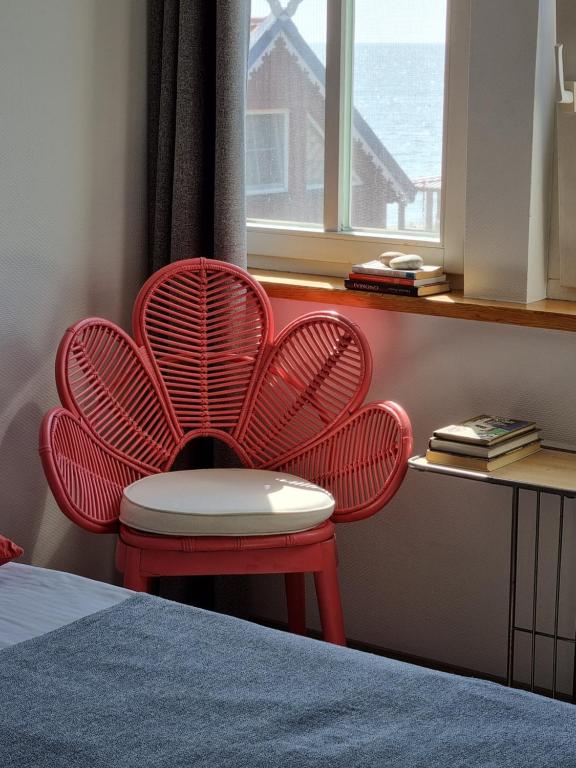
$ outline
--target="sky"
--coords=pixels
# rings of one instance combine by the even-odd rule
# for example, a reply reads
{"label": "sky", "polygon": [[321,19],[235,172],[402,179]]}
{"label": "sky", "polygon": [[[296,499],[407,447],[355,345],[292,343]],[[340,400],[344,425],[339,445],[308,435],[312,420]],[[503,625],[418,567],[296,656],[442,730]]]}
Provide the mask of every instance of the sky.
{"label": "sky", "polygon": [[[355,0],[355,41],[359,43],[379,42],[384,43],[443,43],[445,39],[446,9],[446,0]],[[331,0],[302,0],[293,18],[304,38],[310,43],[325,41],[326,33],[326,3]],[[252,0],[252,17],[267,16],[270,10],[267,0]],[[287,5],[288,0],[281,0],[283,6]]]}

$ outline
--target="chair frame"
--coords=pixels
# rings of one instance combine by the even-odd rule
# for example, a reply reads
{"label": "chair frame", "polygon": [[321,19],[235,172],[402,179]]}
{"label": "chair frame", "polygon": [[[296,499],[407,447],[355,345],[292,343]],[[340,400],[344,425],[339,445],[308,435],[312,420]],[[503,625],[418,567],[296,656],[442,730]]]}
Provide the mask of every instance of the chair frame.
{"label": "chair frame", "polygon": [[[285,573],[289,628],[295,633],[305,633],[304,573],[313,573],[325,640],[345,645],[338,581],[334,523],[355,521],[376,513],[393,497],[403,480],[413,443],[409,418],[400,406],[390,401],[361,405],[371,383],[372,363],[368,343],[359,328],[336,312],[314,312],[293,321],[275,338],[271,305],[261,286],[242,269],[215,260],[193,259],[174,263],[154,274],[141,289],[133,310],[133,339],[110,321],[89,317],[68,329],[59,347],[56,362],[56,379],[62,406],[47,413],[40,430],[40,451],[47,480],[62,511],[82,528],[97,533],[119,533],[116,562],[128,588],[148,592],[152,576]],[[232,447],[245,467],[270,469],[293,474],[327,488],[337,499],[332,519],[308,531],[282,535],[181,537],[149,534],[124,526],[119,520],[120,499],[125,486],[147,475],[170,470],[182,448],[198,436],[214,436]]]}
{"label": "chair frame", "polygon": [[324,639],[335,644],[345,645],[342,610],[337,577],[337,555],[334,525],[328,521],[311,530],[285,535],[238,537],[182,537],[154,536],[120,525],[116,562],[118,568],[124,575],[124,586],[135,591],[150,592],[150,578],[158,576],[171,576],[265,574],[284,573],[288,613],[289,630],[296,634],[306,634],[305,603],[305,573],[313,573]]}

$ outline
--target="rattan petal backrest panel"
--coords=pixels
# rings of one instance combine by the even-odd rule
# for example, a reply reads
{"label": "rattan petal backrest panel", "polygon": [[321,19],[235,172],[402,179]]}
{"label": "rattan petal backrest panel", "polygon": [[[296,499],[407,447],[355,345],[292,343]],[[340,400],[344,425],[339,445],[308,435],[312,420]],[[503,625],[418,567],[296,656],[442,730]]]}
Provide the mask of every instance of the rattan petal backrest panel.
{"label": "rattan petal backrest panel", "polygon": [[88,530],[99,533],[113,532],[116,528],[123,489],[148,473],[104,446],[83,423],[79,418],[62,409],[53,409],[44,419],[41,432],[40,449],[45,472],[61,509],[72,520]]}
{"label": "rattan petal backrest panel", "polygon": [[138,295],[133,318],[135,339],[148,353],[157,376],[162,382],[175,419],[183,432],[207,432],[218,430],[230,433],[236,428],[247,407],[261,361],[273,333],[269,301],[262,289],[242,269],[224,263],[200,258],[169,265],[152,276]]}
{"label": "rattan petal backrest panel", "polygon": [[355,413],[324,438],[317,441],[311,446],[297,452],[285,462],[281,463],[278,469],[307,479],[330,491],[336,500],[335,521],[344,522],[363,518],[379,510],[396,492],[404,476],[412,447],[412,437],[410,423],[406,414],[397,404],[385,402],[366,406]]}
{"label": "rattan petal backrest panel", "polygon": [[255,404],[239,439],[255,466],[274,465],[297,446],[302,446],[333,427],[336,422],[362,401],[369,386],[371,374],[371,356],[364,337],[350,321],[331,312],[318,312],[300,318],[288,326],[274,342],[274,350],[268,359],[255,394]]}
{"label": "rattan petal backrest panel", "polygon": [[270,304],[262,288],[245,271],[220,261],[198,259],[176,262],[153,275],[138,294],[133,316],[135,341],[109,321],[91,318],[74,325],[63,339],[57,358],[57,383],[64,407],[46,415],[41,432],[42,461],[51,489],[64,512],[84,528],[100,533],[115,529],[122,489],[144,475],[169,470],[184,444],[201,435],[213,435],[231,446],[245,465],[289,472],[328,489],[336,497],[335,521],[348,521],[374,514],[392,497],[403,479],[411,449],[411,425],[405,412],[391,401],[360,407],[371,380],[371,355],[363,333],[348,320],[332,312],[316,312],[293,321],[274,340]]}
{"label": "rattan petal backrest panel", "polygon": [[174,450],[182,434],[173,424],[161,392],[150,375],[135,344],[127,334],[109,321],[91,317],[75,325],[66,334],[58,350],[57,365],[57,382],[62,403],[72,411],[78,412],[86,423],[103,442],[133,460],[149,468],[163,469],[169,465]]}

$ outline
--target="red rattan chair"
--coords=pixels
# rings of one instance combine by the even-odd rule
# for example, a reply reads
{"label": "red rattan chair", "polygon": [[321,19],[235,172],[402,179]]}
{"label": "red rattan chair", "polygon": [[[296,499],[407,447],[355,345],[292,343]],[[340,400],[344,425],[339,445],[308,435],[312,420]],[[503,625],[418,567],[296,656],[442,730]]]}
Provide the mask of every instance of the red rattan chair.
{"label": "red rattan chair", "polygon": [[[371,356],[364,336],[354,324],[334,312],[315,312],[295,320],[275,338],[270,304],[263,290],[245,271],[217,260],[193,259],[169,265],[150,277],[138,295],[133,314],[133,339],[111,322],[96,318],[85,319],[68,330],[57,351],[56,378],[62,406],[49,411],[41,424],[40,449],[47,480],[62,511],[77,524],[94,533],[118,533],[117,562],[128,588],[147,592],[151,576],[285,573],[290,630],[304,633],[304,573],[313,572],[325,639],[343,645],[344,635],[337,578],[334,523],[355,521],[379,511],[392,497],[403,480],[412,443],[410,422],[404,411],[392,401],[362,405],[371,380]],[[184,446],[199,436],[213,436],[231,446],[247,469],[267,470],[279,495],[267,490],[266,504],[282,499],[287,487],[318,494],[315,483],[335,498],[313,522],[292,522],[291,527],[210,532],[211,518],[203,518],[203,532],[169,534],[138,528],[125,505],[138,480],[152,484],[187,479],[180,473],[167,474]],[[190,498],[196,498],[194,478],[206,477],[207,470],[192,470]],[[214,498],[220,497],[222,475],[215,475]],[[176,523],[186,526],[188,518],[176,516]],[[257,524],[272,518],[265,514],[257,518]],[[229,476],[233,487],[241,475]]]}

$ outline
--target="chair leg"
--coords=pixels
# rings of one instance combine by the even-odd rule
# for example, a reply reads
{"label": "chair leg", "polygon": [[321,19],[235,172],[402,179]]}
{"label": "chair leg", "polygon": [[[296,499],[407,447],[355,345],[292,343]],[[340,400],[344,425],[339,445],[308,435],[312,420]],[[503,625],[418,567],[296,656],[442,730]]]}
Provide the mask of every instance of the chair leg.
{"label": "chair leg", "polygon": [[314,573],[315,585],[323,633],[325,641],[338,645],[345,646],[346,644],[337,572],[335,549],[334,555],[325,569]]}
{"label": "chair leg", "polygon": [[287,601],[288,621],[288,627],[290,632],[300,635],[306,635],[305,590],[305,573],[287,573],[285,576],[285,584]]}
{"label": "chair leg", "polygon": [[126,546],[119,537],[117,539],[116,543],[115,560],[115,564],[116,568],[119,572],[123,574],[125,569]]}
{"label": "chair leg", "polygon": [[140,592],[150,593],[150,578],[142,575],[140,571],[140,550],[132,547],[125,547],[123,584],[125,588]]}

